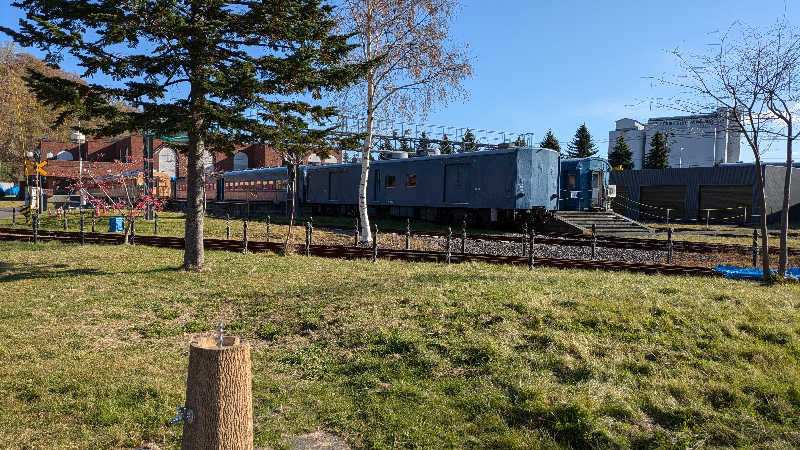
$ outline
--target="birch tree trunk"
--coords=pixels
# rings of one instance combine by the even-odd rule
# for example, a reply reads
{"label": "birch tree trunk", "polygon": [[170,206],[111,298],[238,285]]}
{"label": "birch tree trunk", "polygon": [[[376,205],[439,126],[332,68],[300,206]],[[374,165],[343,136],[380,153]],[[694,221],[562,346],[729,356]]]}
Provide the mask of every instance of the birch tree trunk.
{"label": "birch tree trunk", "polygon": [[[372,146],[373,132],[373,125],[375,110],[375,69],[371,68],[368,73],[366,79],[367,120],[366,127],[366,135],[364,141],[362,150],[361,171],[358,193],[359,205],[359,213],[361,225],[361,243],[368,243],[372,240],[371,229],[368,214],[367,194],[370,160],[370,151]],[[373,7],[372,0],[366,0],[366,11],[364,37],[365,44],[363,48],[365,60],[369,61],[372,57],[373,50],[372,33]]]}

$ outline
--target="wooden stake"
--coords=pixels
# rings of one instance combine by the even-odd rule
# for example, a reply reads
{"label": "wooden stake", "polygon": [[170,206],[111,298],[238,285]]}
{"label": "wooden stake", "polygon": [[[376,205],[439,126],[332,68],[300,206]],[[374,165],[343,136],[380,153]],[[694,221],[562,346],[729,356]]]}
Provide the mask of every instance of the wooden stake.
{"label": "wooden stake", "polygon": [[183,427],[182,449],[236,449],[253,450],[253,427],[252,382],[250,349],[248,344],[240,342],[238,337],[222,337],[221,347],[213,337],[198,337],[191,343],[190,348],[186,393],[186,408],[192,411],[192,423],[185,421]]}

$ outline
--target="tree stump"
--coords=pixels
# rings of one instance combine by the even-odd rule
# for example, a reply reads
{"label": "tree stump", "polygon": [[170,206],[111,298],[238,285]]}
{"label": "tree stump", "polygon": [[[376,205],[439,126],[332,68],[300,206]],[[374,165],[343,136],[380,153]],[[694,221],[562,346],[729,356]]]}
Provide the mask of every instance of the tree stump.
{"label": "tree stump", "polygon": [[242,449],[253,450],[253,417],[251,361],[249,344],[241,343],[239,337],[223,337],[223,346],[219,347],[213,337],[198,337],[190,344],[190,350],[185,405],[193,411],[194,417],[193,423],[184,423],[183,430],[182,449]]}

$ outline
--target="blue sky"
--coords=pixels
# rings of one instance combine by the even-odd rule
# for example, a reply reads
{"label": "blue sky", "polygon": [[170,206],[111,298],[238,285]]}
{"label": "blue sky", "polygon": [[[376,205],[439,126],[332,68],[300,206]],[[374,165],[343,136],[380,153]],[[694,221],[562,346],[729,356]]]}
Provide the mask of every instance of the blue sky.
{"label": "blue sky", "polygon": [[[440,107],[429,116],[425,123],[463,128],[534,133],[537,143],[550,127],[565,147],[579,124],[586,122],[602,154],[607,150],[608,133],[618,118],[628,117],[644,121],[651,117],[676,114],[675,111],[653,107],[645,100],[663,95],[664,88],[644,77],[678,73],[675,61],[666,51],[676,48],[704,51],[715,38],[712,32],[725,29],[738,19],[755,26],[770,24],[785,13],[795,25],[800,24],[800,0],[724,1],[706,0],[657,2],[647,1],[608,1],[464,0],[465,7],[456,20],[453,29],[455,40],[469,43],[474,60],[474,77],[465,83],[470,95],[468,99]],[[4,2],[0,6],[0,24],[15,27],[21,13]],[[781,149],[776,146],[765,158],[780,160]],[[65,68],[72,71],[80,71],[66,59]],[[742,158],[748,160],[749,149],[743,146]]]}

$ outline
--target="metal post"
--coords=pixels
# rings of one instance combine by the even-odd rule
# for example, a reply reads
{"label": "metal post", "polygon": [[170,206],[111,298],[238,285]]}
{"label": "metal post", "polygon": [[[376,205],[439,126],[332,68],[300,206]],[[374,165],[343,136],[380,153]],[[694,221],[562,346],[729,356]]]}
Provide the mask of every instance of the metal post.
{"label": "metal post", "polygon": [[12,208],[12,227],[13,229],[16,225],[16,208]]}
{"label": "metal post", "polygon": [[759,246],[758,243],[758,230],[754,228],[753,233],[752,253],[753,261],[753,265],[754,267],[758,267]]}
{"label": "metal post", "polygon": [[80,233],[81,245],[85,245],[85,239],[84,220],[84,216],[83,211],[81,208],[80,215]]}
{"label": "metal post", "polygon": [[94,233],[95,233],[96,212],[96,209],[94,209],[92,210],[91,223],[91,232]]}
{"label": "metal post", "polygon": [[158,235],[158,216],[157,212],[154,212],[154,224],[153,222],[154,230],[154,235]]}
{"label": "metal post", "polygon": [[711,209],[706,209],[707,213],[706,218],[706,230],[710,229],[709,228],[710,210]]}
{"label": "metal post", "polygon": [[527,252],[527,243],[525,239],[524,239],[527,234],[528,234],[527,225],[526,223],[523,223],[523,229],[522,250],[522,256],[525,256]]}
{"label": "metal post", "polygon": [[406,233],[405,248],[406,250],[410,250],[410,218],[407,218],[406,229]]}
{"label": "metal post", "polygon": [[446,245],[446,262],[448,265],[451,264],[451,249],[452,231],[451,227],[448,227],[448,233]]}
{"label": "metal post", "polygon": [[267,242],[270,242],[271,239],[270,232],[271,217],[268,215],[266,221],[266,238]]}
{"label": "metal post", "polygon": [[667,257],[667,261],[668,265],[673,263],[673,229],[670,227],[668,230]]}
{"label": "metal post", "polygon": [[135,219],[132,215],[130,219],[131,226],[130,243],[131,245],[135,245]]}
{"label": "metal post", "polygon": [[378,237],[378,228],[377,223],[375,226],[373,240],[373,252],[372,257],[373,263],[377,263]]}
{"label": "metal post", "polygon": [[248,250],[248,220],[244,218],[243,225],[243,254],[247,254]]}
{"label": "metal post", "polygon": [[592,224],[591,231],[591,259],[595,259],[596,257],[596,248],[597,244],[596,229],[596,224]]}
{"label": "metal post", "polygon": [[33,238],[34,244],[38,244],[38,233],[39,217],[38,213],[34,213],[32,222],[33,232]]}
{"label": "metal post", "polygon": [[358,246],[359,234],[359,220],[357,217],[354,222],[355,222],[354,242],[354,246]]}
{"label": "metal post", "polygon": [[466,234],[467,219],[466,215],[465,215],[462,221],[462,225],[461,244],[461,254],[465,254]]}
{"label": "metal post", "polygon": [[307,235],[308,235],[307,256],[310,256],[310,250],[311,246],[313,243],[313,224],[310,220],[308,223]]}
{"label": "metal post", "polygon": [[747,225],[747,207],[744,207],[743,224]]}
{"label": "metal post", "polygon": [[529,228],[529,245],[528,260],[528,264],[529,270],[532,270],[534,266],[534,240],[535,234],[534,227],[531,225]]}
{"label": "metal post", "polygon": [[67,210],[62,207],[63,226],[63,230],[66,231],[67,231],[68,227],[67,220]]}
{"label": "metal post", "polygon": [[230,238],[230,218],[229,214],[226,214],[226,240],[229,240]]}
{"label": "metal post", "polygon": [[669,218],[671,209],[668,208],[666,211],[667,211],[666,220],[666,224],[669,225]]}

